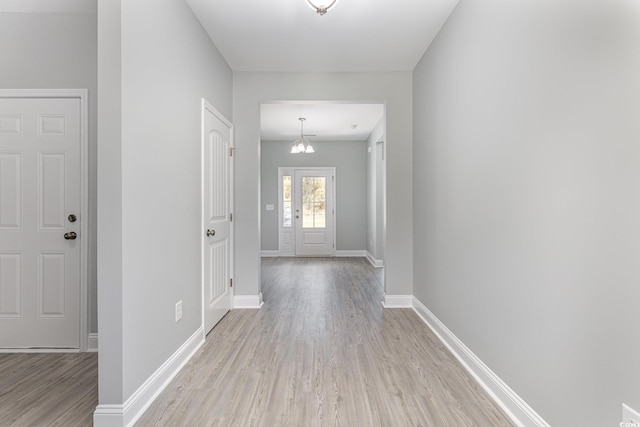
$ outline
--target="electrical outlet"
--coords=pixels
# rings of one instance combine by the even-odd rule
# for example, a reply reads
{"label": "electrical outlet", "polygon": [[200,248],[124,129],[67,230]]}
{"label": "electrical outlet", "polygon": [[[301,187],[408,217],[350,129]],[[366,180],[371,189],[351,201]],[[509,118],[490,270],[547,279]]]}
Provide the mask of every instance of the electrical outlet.
{"label": "electrical outlet", "polygon": [[640,413],[634,410],[625,404],[622,404],[622,416],[623,420],[620,424],[621,427],[640,427]]}
{"label": "electrical outlet", "polygon": [[178,322],[182,317],[182,300],[181,300],[177,302],[175,306],[175,322]]}

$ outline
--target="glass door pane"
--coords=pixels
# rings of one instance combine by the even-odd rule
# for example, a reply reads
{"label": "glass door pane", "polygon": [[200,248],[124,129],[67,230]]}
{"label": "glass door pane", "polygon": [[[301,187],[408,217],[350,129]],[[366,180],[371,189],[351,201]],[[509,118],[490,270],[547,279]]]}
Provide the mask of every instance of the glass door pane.
{"label": "glass door pane", "polygon": [[282,220],[283,222],[282,227],[291,227],[292,225],[292,176],[282,176],[283,193],[282,202],[283,215]]}
{"label": "glass door pane", "polygon": [[326,177],[306,177],[302,176],[302,204],[303,228],[326,228]]}

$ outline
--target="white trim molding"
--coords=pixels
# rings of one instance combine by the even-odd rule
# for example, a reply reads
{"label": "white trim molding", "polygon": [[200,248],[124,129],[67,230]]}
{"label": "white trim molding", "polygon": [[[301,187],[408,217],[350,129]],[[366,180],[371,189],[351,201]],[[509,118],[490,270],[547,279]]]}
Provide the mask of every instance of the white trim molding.
{"label": "white trim molding", "polygon": [[[373,259],[370,255],[366,250],[335,250],[335,257],[367,257],[374,267],[382,267],[382,261]],[[261,257],[269,258],[270,257],[295,257],[295,254],[284,254],[277,250],[261,250]]]}
{"label": "white trim molding", "polygon": [[204,330],[202,326],[193,333],[191,337],[144,382],[122,405],[116,404],[108,404],[98,405],[94,413],[94,427],[126,427],[133,426],[163,390],[203,344],[205,337]]}
{"label": "white trim molding", "polygon": [[366,255],[366,251],[364,250],[336,250],[335,252],[335,256],[338,257],[365,257]]}
{"label": "white trim molding", "polygon": [[261,257],[279,257],[281,256],[278,250],[261,250]]}
{"label": "white trim molding", "polygon": [[24,354],[31,353],[80,353],[80,350],[76,348],[0,348],[0,354],[13,353],[26,353]]}
{"label": "white trim molding", "polygon": [[412,295],[389,295],[385,294],[385,298],[382,304],[384,308],[413,308],[412,301]]}
{"label": "white trim molding", "polygon": [[98,352],[99,340],[98,333],[89,333],[88,337],[88,341],[87,352]]}
{"label": "white trim molding", "polygon": [[423,304],[413,296],[413,309],[418,315],[452,353],[463,366],[475,379],[491,397],[519,427],[550,427],[548,423],[539,415],[505,383],[459,339]]}
{"label": "white trim molding", "polygon": [[367,259],[371,264],[373,267],[378,268],[383,268],[384,266],[383,260],[379,260],[374,257],[368,250],[365,255]]}
{"label": "white trim molding", "polygon": [[234,295],[234,299],[233,308],[236,309],[257,309],[261,308],[264,303],[262,293],[257,294],[259,295]]}
{"label": "white trim molding", "polygon": [[628,427],[636,427],[640,426],[640,412],[636,411],[627,405],[623,403],[622,406],[622,421],[619,426]]}

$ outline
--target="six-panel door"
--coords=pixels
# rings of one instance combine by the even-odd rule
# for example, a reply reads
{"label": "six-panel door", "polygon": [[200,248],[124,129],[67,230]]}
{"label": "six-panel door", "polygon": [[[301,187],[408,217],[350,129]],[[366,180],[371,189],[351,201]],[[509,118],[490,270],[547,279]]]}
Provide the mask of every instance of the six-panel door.
{"label": "six-panel door", "polygon": [[81,181],[80,158],[80,99],[30,98],[2,98],[0,102],[0,347],[5,348],[78,348],[80,341],[80,241],[80,215]]}

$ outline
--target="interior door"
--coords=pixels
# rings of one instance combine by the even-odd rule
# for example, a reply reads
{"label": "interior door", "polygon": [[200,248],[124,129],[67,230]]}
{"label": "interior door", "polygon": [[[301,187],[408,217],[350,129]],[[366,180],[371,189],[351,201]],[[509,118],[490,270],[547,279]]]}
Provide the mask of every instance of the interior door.
{"label": "interior door", "polygon": [[296,246],[295,250],[296,256],[328,256],[335,254],[334,235],[335,214],[334,197],[334,190],[335,174],[333,169],[296,169],[294,173],[294,213]]}
{"label": "interior door", "polygon": [[231,308],[232,295],[231,288],[232,247],[231,204],[231,124],[204,100],[203,102],[203,247],[204,319],[205,333],[208,333]]}
{"label": "interior door", "polygon": [[79,99],[37,98],[1,98],[0,103],[0,348],[80,348],[80,273],[81,241],[80,229],[81,187],[81,162],[80,158],[81,130],[81,103]]}

